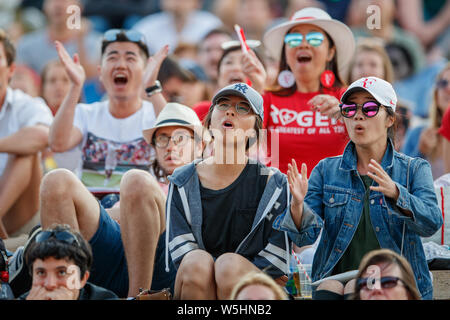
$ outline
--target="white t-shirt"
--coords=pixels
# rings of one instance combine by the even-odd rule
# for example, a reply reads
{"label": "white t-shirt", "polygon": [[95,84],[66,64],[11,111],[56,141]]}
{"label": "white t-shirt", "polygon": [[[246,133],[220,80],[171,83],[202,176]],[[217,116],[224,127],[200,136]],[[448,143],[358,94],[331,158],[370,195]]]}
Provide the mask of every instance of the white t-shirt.
{"label": "white t-shirt", "polygon": [[[39,124],[50,126],[52,122],[53,118],[50,110],[41,98],[34,98],[18,89],[7,88],[6,96],[0,112],[0,138],[4,138],[17,132],[22,128]],[[0,177],[3,173],[8,159],[8,153],[0,153]]]}
{"label": "white t-shirt", "polygon": [[142,131],[154,126],[155,114],[153,106],[150,102],[143,101],[143,106],[135,114],[123,119],[114,118],[109,111],[109,100],[88,104],[78,104],[75,111],[74,124],[83,134],[83,139],[79,146],[82,154],[82,159],[79,170],[81,180],[91,191],[102,190],[118,191],[121,177],[129,169],[136,168],[148,170],[153,154],[151,146],[144,140]]}
{"label": "white t-shirt", "polygon": [[197,10],[191,13],[187,19],[186,23],[182,31],[178,34],[176,29],[173,15],[167,12],[161,12],[150,15],[140,20],[133,28],[141,32],[145,35],[146,41],[151,54],[155,53],[165,45],[168,44],[171,52],[177,47],[178,43],[187,43],[198,44],[205,35],[211,30],[223,26],[222,21],[210,12]]}

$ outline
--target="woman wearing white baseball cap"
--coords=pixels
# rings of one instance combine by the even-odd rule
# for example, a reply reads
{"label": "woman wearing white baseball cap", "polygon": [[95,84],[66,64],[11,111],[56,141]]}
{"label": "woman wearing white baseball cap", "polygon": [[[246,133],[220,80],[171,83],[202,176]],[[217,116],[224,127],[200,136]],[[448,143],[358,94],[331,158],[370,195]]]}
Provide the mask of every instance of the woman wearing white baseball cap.
{"label": "woman wearing white baseball cap", "polygon": [[320,160],[326,157],[341,154],[348,140],[343,123],[330,118],[339,116],[339,99],[345,88],[341,76],[342,72],[347,66],[354,53],[355,43],[351,30],[344,24],[337,20],[333,19],[323,10],[316,8],[306,8],[296,12],[290,20],[274,27],[265,34],[263,40],[265,46],[271,56],[279,60],[279,71],[278,82],[273,89],[264,95],[264,105],[267,116],[264,125],[268,130],[269,155],[274,166],[276,155],[271,152],[271,140],[272,130],[278,130],[279,138],[279,169],[285,173],[289,162],[293,158],[306,163],[312,169]]}
{"label": "woman wearing white baseball cap", "polygon": [[[314,258],[312,269],[312,277],[314,281],[357,269],[363,256],[370,251],[382,248],[390,249],[405,256],[413,268],[417,285],[423,299],[431,299],[433,288],[422,244],[421,237],[429,237],[439,229],[443,222],[434,190],[431,168],[426,160],[419,158],[411,158],[394,150],[392,139],[397,99],[391,84],[379,78],[367,77],[355,81],[342,96],[340,108],[350,140],[341,156],[325,158],[312,171],[309,182],[306,178],[306,166],[302,165],[302,177],[300,177],[294,160],[288,172],[293,202],[303,209],[284,215],[282,226],[291,230],[290,238],[301,246],[310,244],[318,238],[318,231],[313,235],[308,235],[313,225],[307,221],[302,221],[303,214],[313,212],[320,217],[323,230]],[[322,283],[313,294],[313,299],[346,299],[354,290],[354,281],[347,282],[346,286],[335,280],[327,280]],[[391,290],[400,283],[395,283],[393,287],[382,286],[382,290]]]}

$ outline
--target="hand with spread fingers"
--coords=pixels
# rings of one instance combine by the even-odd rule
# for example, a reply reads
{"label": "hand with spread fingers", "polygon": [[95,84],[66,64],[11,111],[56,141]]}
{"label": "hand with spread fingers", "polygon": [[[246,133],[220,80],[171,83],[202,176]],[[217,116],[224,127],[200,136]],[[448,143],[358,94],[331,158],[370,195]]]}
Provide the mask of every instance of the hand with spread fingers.
{"label": "hand with spread fingers", "polygon": [[143,81],[145,85],[144,87],[154,86],[156,79],[157,81],[158,74],[162,63],[167,56],[169,51],[169,46],[165,45],[157,52],[152,56],[148,58],[144,74]]}
{"label": "hand with spread fingers", "polygon": [[399,191],[396,185],[388,174],[387,174],[379,163],[373,159],[371,159],[369,165],[368,176],[378,183],[378,186],[370,186],[370,190],[377,191],[382,193],[386,196],[396,201],[399,196]]}
{"label": "hand with spread fingers", "polygon": [[72,83],[73,84],[80,87],[83,86],[86,76],[85,70],[81,64],[80,59],[78,54],[74,54],[73,59],[70,56],[66,50],[61,42],[55,40],[55,46],[59,57]]}
{"label": "hand with spread fingers", "polygon": [[288,164],[288,168],[287,175],[290,191],[292,195],[291,210],[292,218],[298,229],[300,227],[303,210],[303,202],[308,189],[307,168],[305,163],[302,164],[301,171],[301,175],[299,172],[296,163],[293,158],[291,164]]}

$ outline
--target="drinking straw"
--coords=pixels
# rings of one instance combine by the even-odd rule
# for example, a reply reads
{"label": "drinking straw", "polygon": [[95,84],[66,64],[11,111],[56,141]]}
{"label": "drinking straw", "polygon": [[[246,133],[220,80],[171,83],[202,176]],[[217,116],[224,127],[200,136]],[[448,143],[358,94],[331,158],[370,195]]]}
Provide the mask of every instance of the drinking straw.
{"label": "drinking straw", "polygon": [[311,280],[307,272],[306,273],[306,269],[300,261],[300,260],[295,253],[293,249],[292,250],[292,256],[293,254],[295,261],[296,259],[297,264],[302,270],[307,279],[311,281]]}

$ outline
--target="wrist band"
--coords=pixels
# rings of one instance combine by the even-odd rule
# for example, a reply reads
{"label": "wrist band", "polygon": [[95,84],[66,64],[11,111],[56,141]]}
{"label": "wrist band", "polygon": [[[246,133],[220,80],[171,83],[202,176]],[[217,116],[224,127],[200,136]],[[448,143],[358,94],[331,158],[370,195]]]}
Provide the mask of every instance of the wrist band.
{"label": "wrist band", "polygon": [[161,83],[157,80],[156,80],[154,85],[146,88],[145,91],[147,95],[147,97],[150,97],[155,94],[158,93],[162,92],[162,88]]}

